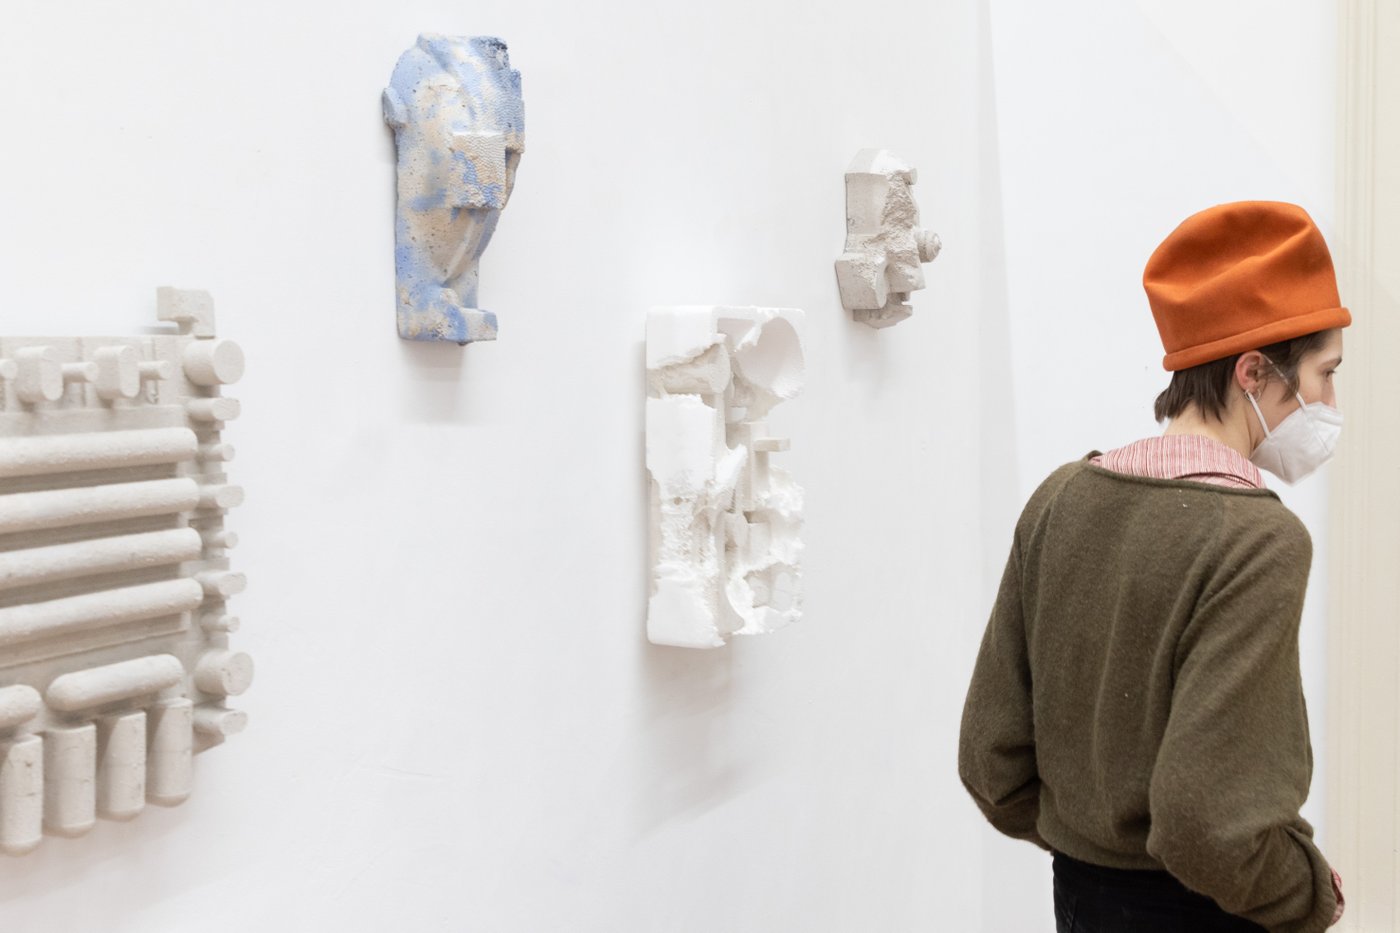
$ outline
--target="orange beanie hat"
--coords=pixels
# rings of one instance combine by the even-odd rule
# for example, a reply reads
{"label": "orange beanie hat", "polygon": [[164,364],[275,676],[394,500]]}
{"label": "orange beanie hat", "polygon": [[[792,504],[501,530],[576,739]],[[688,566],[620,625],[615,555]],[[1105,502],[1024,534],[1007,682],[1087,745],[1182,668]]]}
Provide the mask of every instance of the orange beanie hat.
{"label": "orange beanie hat", "polygon": [[1223,204],[1195,214],[1174,230],[1150,256],[1142,280],[1166,353],[1163,364],[1168,371],[1181,370],[1285,340],[1350,324],[1352,317],[1340,301],[1330,252],[1319,230],[1301,206],[1279,202],[1249,201]]}

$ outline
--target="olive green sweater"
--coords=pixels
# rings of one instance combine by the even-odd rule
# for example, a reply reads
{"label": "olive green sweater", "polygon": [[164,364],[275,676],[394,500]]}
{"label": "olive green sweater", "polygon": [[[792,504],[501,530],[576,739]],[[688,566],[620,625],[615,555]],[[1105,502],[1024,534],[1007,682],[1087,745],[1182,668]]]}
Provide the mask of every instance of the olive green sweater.
{"label": "olive green sweater", "polygon": [[1127,869],[1165,869],[1224,908],[1277,932],[1308,933],[1326,928],[1336,907],[1329,866],[1312,841],[1312,827],[1298,815],[1310,787],[1312,759],[1298,660],[1298,626],[1310,567],[1311,543],[1304,525],[1270,492],[1122,475],[1080,461],[1060,468],[1034,493],[1018,522],[1010,555],[979,653],[963,713],[959,760],[961,779],[987,818],[1001,832],[1090,863]]}

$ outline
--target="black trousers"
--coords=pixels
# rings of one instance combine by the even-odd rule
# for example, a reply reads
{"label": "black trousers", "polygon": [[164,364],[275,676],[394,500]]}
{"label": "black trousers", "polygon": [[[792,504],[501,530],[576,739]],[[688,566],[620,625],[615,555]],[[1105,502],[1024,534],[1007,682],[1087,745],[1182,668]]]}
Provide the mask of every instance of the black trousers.
{"label": "black trousers", "polygon": [[1225,911],[1209,898],[1188,889],[1166,871],[1117,869],[1089,864],[1057,852],[1053,858],[1055,915],[1058,933],[1248,933],[1264,931],[1264,927]]}

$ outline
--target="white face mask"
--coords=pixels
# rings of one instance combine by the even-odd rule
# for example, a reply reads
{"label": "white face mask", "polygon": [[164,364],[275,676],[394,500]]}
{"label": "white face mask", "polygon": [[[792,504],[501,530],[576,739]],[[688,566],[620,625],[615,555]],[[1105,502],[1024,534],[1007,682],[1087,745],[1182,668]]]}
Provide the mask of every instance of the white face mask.
{"label": "white face mask", "polygon": [[1272,473],[1290,485],[1309,475],[1329,459],[1335,451],[1342,424],[1342,415],[1340,411],[1321,402],[1308,404],[1296,393],[1301,408],[1290,413],[1271,433],[1253,395],[1246,393],[1263,427],[1266,436],[1249,458],[1255,465]]}

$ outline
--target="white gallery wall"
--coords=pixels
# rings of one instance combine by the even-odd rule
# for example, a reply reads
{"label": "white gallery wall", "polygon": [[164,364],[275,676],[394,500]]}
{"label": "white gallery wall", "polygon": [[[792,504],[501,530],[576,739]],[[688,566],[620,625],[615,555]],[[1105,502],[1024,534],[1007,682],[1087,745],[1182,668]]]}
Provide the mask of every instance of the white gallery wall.
{"label": "white gallery wall", "polygon": [[[1186,212],[1240,196],[1300,200],[1330,229],[1334,49],[1331,3],[1095,3],[973,2],[716,2],[688,10],[639,2],[246,3],[12,3],[0,13],[0,108],[9,123],[0,168],[0,316],[4,333],[130,333],[147,327],[158,283],[212,291],[221,332],[244,345],[243,416],[225,431],[248,502],[229,517],[248,579],[236,644],[257,659],[248,731],[198,759],[192,799],[0,864],[0,919],[8,930],[162,932],[191,930],[778,931],[1051,930],[1048,858],[987,831],[957,779],[955,753],[962,696],[1016,511],[1037,480],[1059,462],[1151,432],[1150,401],[1166,380],[1138,277],[1149,250]],[[807,391],[772,416],[794,447],[784,460],[807,489],[806,616],[799,626],[707,653],[646,644],[646,479],[642,462],[643,324],[648,306],[705,302],[803,307],[807,314]],[[511,203],[481,264],[481,303],[500,316],[499,342],[463,347],[405,344],[394,334],[393,143],[378,101],[396,58],[422,30],[503,36],[524,82],[527,146]],[[864,146],[889,147],[917,164],[924,223],[945,241],[910,320],[882,333],[851,323],[839,305],[832,265],[844,238],[842,171]],[[1309,619],[1307,674],[1315,721],[1321,722],[1320,619]],[[1324,551],[1320,479],[1290,495]]]}

